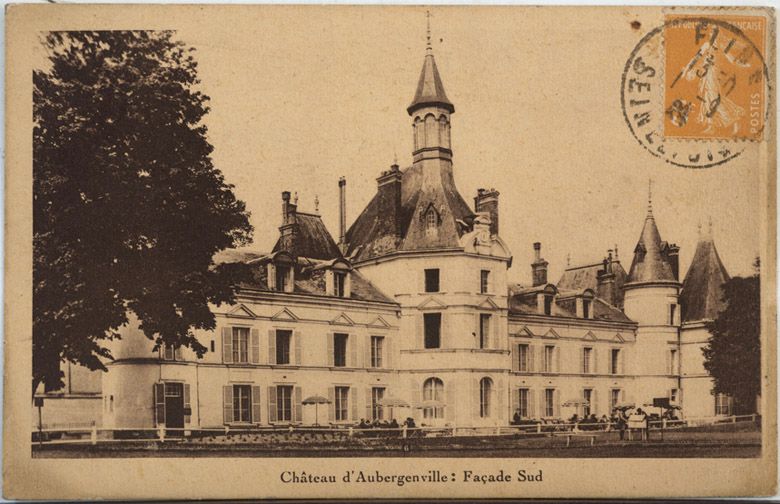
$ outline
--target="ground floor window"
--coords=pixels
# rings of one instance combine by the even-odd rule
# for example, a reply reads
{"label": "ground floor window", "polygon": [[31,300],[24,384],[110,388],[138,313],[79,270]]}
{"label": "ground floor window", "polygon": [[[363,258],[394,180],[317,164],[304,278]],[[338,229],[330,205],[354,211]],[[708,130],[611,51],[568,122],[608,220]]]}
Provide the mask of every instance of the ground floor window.
{"label": "ground floor window", "polygon": [[589,417],[593,409],[592,407],[593,389],[583,389],[583,417]]}
{"label": "ground floor window", "polygon": [[348,413],[349,409],[348,407],[349,387],[341,386],[335,388],[335,421],[344,421],[349,420]]}
{"label": "ground floor window", "polygon": [[610,412],[613,412],[617,407],[620,401],[621,391],[620,389],[611,389],[610,394]]}
{"label": "ground floor window", "polygon": [[529,408],[530,404],[529,397],[529,389],[525,388],[521,388],[518,392],[518,412],[521,418],[528,418],[530,414],[530,410]]}
{"label": "ground floor window", "polygon": [[492,382],[491,378],[485,377],[480,380],[480,385],[479,389],[480,395],[480,417],[485,418],[490,417],[491,404]]}
{"label": "ground floor window", "polygon": [[233,422],[244,422],[248,423],[252,421],[251,416],[251,385],[233,385]]}
{"label": "ground floor window", "polygon": [[383,408],[381,402],[384,397],[385,389],[384,387],[373,387],[371,393],[371,410],[372,420],[383,420]]}
{"label": "ground floor window", "polygon": [[545,405],[544,416],[549,417],[553,417],[555,414],[555,390],[549,388],[545,390]]}
{"label": "ground floor window", "polygon": [[276,419],[281,422],[285,421],[290,422],[292,419],[293,385],[277,385],[276,411],[277,415]]}
{"label": "ground floor window", "polygon": [[722,415],[727,416],[732,414],[732,399],[729,395],[723,394],[717,394],[715,397],[715,415]]}
{"label": "ground floor window", "polygon": [[[439,403],[443,401],[444,387],[442,380],[438,378],[433,377],[425,380],[423,387],[423,402]],[[443,407],[433,405],[433,406],[423,408],[423,417],[427,419],[443,418]]]}

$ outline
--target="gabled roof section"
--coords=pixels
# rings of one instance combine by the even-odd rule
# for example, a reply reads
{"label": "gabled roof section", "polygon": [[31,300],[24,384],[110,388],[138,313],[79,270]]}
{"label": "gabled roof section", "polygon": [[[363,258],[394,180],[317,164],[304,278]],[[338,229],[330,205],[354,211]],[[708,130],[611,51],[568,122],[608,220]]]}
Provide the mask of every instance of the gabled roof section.
{"label": "gabled roof section", "polygon": [[731,279],[720,259],[711,234],[700,239],[697,245],[692,262],[684,280],[680,299],[682,322],[705,320],[714,320],[726,305],[722,299],[722,284]]}
{"label": "gabled roof section", "polygon": [[448,110],[451,114],[455,111],[455,107],[447,97],[432,51],[429,46],[427,51],[414,97],[407,109],[410,116],[420,108],[427,106],[438,106]]}
{"label": "gabled roof section", "polygon": [[417,309],[423,310],[428,309],[440,309],[448,307],[443,303],[437,299],[433,297],[429,297],[417,306]]}
{"label": "gabled roof section", "polygon": [[559,339],[560,335],[553,329],[555,328],[550,328],[543,336],[543,337],[548,338]]}
{"label": "gabled roof section", "polygon": [[299,317],[295,315],[292,311],[285,307],[284,309],[272,316],[272,320],[279,321],[295,321],[299,320]]}
{"label": "gabled roof section", "polygon": [[584,340],[587,340],[594,341],[598,339],[592,331],[587,331],[587,332],[583,337]]}
{"label": "gabled roof section", "polygon": [[639,240],[635,248],[634,256],[628,277],[628,283],[676,282],[671,266],[665,259],[662,253],[662,240],[654,218],[651,205],[649,205],[647,214]]}
{"label": "gabled roof section", "polygon": [[389,328],[390,324],[386,321],[385,321],[383,317],[379,316],[371,322],[367,324],[368,327],[377,328]]}
{"label": "gabled roof section", "polygon": [[487,298],[481,302],[478,306],[479,308],[486,309],[499,309],[499,306],[494,302],[492,298]]}
{"label": "gabled roof section", "polygon": [[625,338],[619,333],[617,333],[613,336],[612,340],[615,342],[623,343],[625,342]]}
{"label": "gabled roof section", "polygon": [[534,337],[534,333],[526,326],[523,326],[518,332],[514,334],[514,336],[521,337]]}
{"label": "gabled roof section", "polygon": [[355,324],[353,320],[343,312],[336,317],[330,321],[330,324],[335,325],[339,325],[354,326]]}
{"label": "gabled roof section", "polygon": [[[321,216],[302,212],[296,212],[295,217],[295,228],[293,240],[293,246],[294,252],[298,257],[302,257],[314,259],[334,259],[342,256],[333,238],[322,221]],[[274,247],[273,253],[283,249],[280,238]]]}
{"label": "gabled roof section", "polygon": [[[593,263],[570,267],[566,269],[556,285],[561,290],[574,290],[581,291],[587,289],[598,291],[598,284],[599,272],[604,271],[604,262],[595,262]],[[628,276],[620,261],[615,259],[609,265],[611,268],[611,273],[615,275],[614,284],[614,299],[609,299],[605,300],[616,306],[622,308],[624,295],[623,288]]]}
{"label": "gabled roof section", "polygon": [[229,311],[226,315],[230,317],[249,318],[256,318],[257,316],[255,313],[243,304],[238,304]]}

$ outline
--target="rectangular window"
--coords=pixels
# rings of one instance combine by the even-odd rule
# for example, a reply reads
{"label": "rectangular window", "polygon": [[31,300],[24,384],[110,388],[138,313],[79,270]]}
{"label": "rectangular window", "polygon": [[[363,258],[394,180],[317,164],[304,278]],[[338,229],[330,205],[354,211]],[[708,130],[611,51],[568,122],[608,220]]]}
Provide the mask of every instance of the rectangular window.
{"label": "rectangular window", "polygon": [[483,349],[488,348],[488,344],[490,331],[490,322],[491,316],[488,314],[480,314],[479,342],[479,348]]}
{"label": "rectangular window", "polygon": [[344,297],[345,295],[346,273],[342,272],[334,272],[334,295],[338,297]]}
{"label": "rectangular window", "polygon": [[424,344],[426,349],[440,348],[441,340],[441,313],[426,313],[424,316]]}
{"label": "rectangular window", "polygon": [[241,327],[232,327],[232,358],[234,363],[248,363],[248,350],[249,328]]}
{"label": "rectangular window", "polygon": [[530,367],[529,364],[529,344],[518,344],[518,372],[529,372]]}
{"label": "rectangular window", "polygon": [[670,390],[670,395],[669,397],[670,403],[676,404],[678,400],[678,389],[674,388]]}
{"label": "rectangular window", "polygon": [[289,385],[279,385],[277,388],[277,402],[276,406],[277,410],[277,421],[282,422],[288,422],[292,421],[292,406],[293,386]]}
{"label": "rectangular window", "polygon": [[612,348],[610,355],[611,355],[610,360],[610,370],[611,374],[620,374],[620,365],[619,367],[620,359],[620,349],[616,349]]}
{"label": "rectangular window", "polygon": [[251,385],[233,385],[233,418],[234,422],[242,422],[247,423],[251,422]]}
{"label": "rectangular window", "polygon": [[292,336],[292,331],[288,330],[276,330],[276,364],[285,365],[290,363],[290,348]]}
{"label": "rectangular window", "polygon": [[668,373],[671,374],[677,374],[678,363],[677,362],[677,350],[675,349],[671,349],[670,352],[670,356],[669,363],[670,367]]}
{"label": "rectangular window", "polygon": [[385,388],[383,387],[372,387],[371,399],[372,403],[371,406],[372,416],[372,420],[383,420],[383,408],[380,401],[384,398]]}
{"label": "rectangular window", "polygon": [[288,286],[290,274],[290,266],[276,265],[276,290],[281,292],[285,292],[288,290]]}
{"label": "rectangular window", "polygon": [[544,295],[544,314],[547,315],[551,315],[552,308],[553,296],[548,295]]}
{"label": "rectangular window", "polygon": [[551,345],[547,345],[544,347],[543,368],[543,372],[550,373],[554,372],[553,367],[553,362],[555,347]]}
{"label": "rectangular window", "polygon": [[676,305],[677,304],[671,304],[670,307],[670,313],[669,324],[671,325],[675,325]]}
{"label": "rectangular window", "polygon": [[371,368],[381,368],[383,364],[383,355],[384,337],[378,336],[371,336]]}
{"label": "rectangular window", "polygon": [[518,405],[519,413],[521,418],[529,418],[529,389],[525,388],[519,389]]}
{"label": "rectangular window", "polygon": [[584,348],[583,349],[582,371],[584,374],[588,374],[592,372],[592,353],[593,349],[588,347]]}
{"label": "rectangular window", "polygon": [[590,314],[591,302],[592,301],[583,299],[582,303],[583,307],[583,318],[587,319],[590,318]]}
{"label": "rectangular window", "polygon": [[731,415],[731,397],[725,394],[717,394],[715,397],[715,415],[724,415],[726,416]]}
{"label": "rectangular window", "polygon": [[592,395],[593,389],[583,389],[583,402],[584,400],[583,409],[583,417],[587,417],[590,416],[592,409]]}
{"label": "rectangular window", "polygon": [[545,405],[544,416],[549,417],[554,417],[555,403],[554,405],[555,390],[550,388],[545,389]]}
{"label": "rectangular window", "polygon": [[619,389],[611,389],[610,394],[610,412],[614,412],[615,408],[616,408],[620,401],[621,390]]}
{"label": "rectangular window", "polygon": [[335,387],[335,421],[345,421],[349,420],[348,413],[348,407],[349,387],[342,386],[338,387]]}
{"label": "rectangular window", "polygon": [[425,269],[425,292],[439,292],[440,287],[439,282],[439,269]]}
{"label": "rectangular window", "polygon": [[489,282],[490,270],[481,270],[480,275],[480,293],[484,294],[489,292]]}
{"label": "rectangular window", "polygon": [[348,335],[341,333],[334,333],[334,342],[333,349],[334,353],[333,360],[335,367],[345,367],[347,364],[347,351]]}
{"label": "rectangular window", "polygon": [[175,360],[175,351],[173,345],[165,344],[164,347],[163,356],[164,360]]}

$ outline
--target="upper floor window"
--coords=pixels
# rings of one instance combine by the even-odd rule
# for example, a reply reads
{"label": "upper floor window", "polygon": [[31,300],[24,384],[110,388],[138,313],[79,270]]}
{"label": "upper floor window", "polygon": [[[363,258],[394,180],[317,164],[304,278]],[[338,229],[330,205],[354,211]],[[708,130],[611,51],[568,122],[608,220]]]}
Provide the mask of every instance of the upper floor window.
{"label": "upper floor window", "polygon": [[591,300],[587,299],[583,299],[582,303],[583,309],[583,318],[587,319],[591,318]]}
{"label": "upper floor window", "polygon": [[290,348],[292,336],[292,331],[288,330],[276,330],[276,364],[282,364],[280,365],[290,364]]}
{"label": "upper floor window", "polygon": [[432,208],[427,213],[425,217],[426,227],[425,225],[427,231],[435,231],[438,225],[438,217],[436,213]]}
{"label": "upper floor window", "polygon": [[341,333],[334,333],[333,358],[334,367],[345,367],[347,364],[347,349],[348,335]]}
{"label": "upper floor window", "polygon": [[518,372],[530,372],[530,348],[528,344],[518,344]]}
{"label": "upper floor window", "polygon": [[486,270],[481,270],[480,275],[480,293],[489,293],[489,281],[490,271]]}
{"label": "upper floor window", "polygon": [[490,324],[491,318],[491,314],[480,314],[479,341],[479,348],[484,349],[489,347]]}
{"label": "upper floor window", "polygon": [[544,298],[544,314],[549,316],[550,315],[551,315],[552,310],[553,296],[551,295],[545,295]]}
{"label": "upper floor window", "polygon": [[425,292],[439,292],[440,288],[440,281],[439,269],[425,269]]}
{"label": "upper floor window", "polygon": [[611,357],[610,358],[610,374],[620,374],[620,354],[621,350],[613,348],[610,353]]}
{"label": "upper floor window", "polygon": [[588,374],[593,372],[593,349],[589,347],[585,347],[582,351],[582,373]]}
{"label": "upper floor window", "polygon": [[276,268],[276,290],[280,292],[287,292],[289,289],[291,267],[287,265],[277,264],[275,268]]}
{"label": "upper floor window", "polygon": [[670,304],[669,317],[669,325],[675,325],[675,318],[677,305],[675,304]]}
{"label": "upper floor window", "polygon": [[370,357],[371,362],[370,364],[372,368],[381,368],[383,364],[383,355],[384,337],[378,336],[371,336],[371,340]]}
{"label": "upper floor window", "polygon": [[334,271],[334,295],[338,297],[345,297],[345,293],[346,279],[347,273],[345,272]]}
{"label": "upper floor window", "polygon": [[549,373],[553,372],[553,362],[555,347],[551,345],[547,345],[544,347],[543,366],[543,372]]}
{"label": "upper floor window", "polygon": [[668,374],[677,374],[678,364],[678,353],[676,349],[669,349],[669,365]]}
{"label": "upper floor window", "polygon": [[175,361],[182,360],[181,351],[181,347],[174,347],[174,345],[164,344],[162,351],[162,356],[164,360],[168,360]]}
{"label": "upper floor window", "polygon": [[441,342],[441,313],[427,313],[423,315],[424,319],[424,345],[426,349],[440,348]]}
{"label": "upper floor window", "polygon": [[233,363],[248,363],[249,328],[241,327],[232,327],[232,357]]}

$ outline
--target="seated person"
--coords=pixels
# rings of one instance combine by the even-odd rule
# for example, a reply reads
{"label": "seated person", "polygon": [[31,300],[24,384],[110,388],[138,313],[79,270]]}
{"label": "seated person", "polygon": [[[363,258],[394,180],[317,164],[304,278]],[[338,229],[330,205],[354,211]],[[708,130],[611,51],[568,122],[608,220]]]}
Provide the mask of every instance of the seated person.
{"label": "seated person", "polygon": [[395,418],[393,418],[390,423],[389,426],[390,428],[394,428],[395,429],[399,428],[399,425]]}

